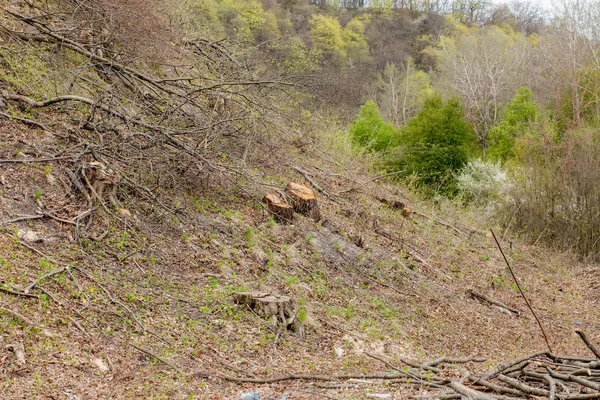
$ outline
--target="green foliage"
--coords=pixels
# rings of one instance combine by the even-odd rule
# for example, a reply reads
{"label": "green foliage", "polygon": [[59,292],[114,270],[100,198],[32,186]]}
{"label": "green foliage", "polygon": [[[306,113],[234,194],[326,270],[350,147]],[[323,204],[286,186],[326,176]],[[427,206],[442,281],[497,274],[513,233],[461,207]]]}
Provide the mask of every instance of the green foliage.
{"label": "green foliage", "polygon": [[318,59],[318,54],[314,51],[310,51],[306,46],[303,41],[298,38],[292,37],[283,40],[279,40],[274,42],[269,45],[269,49],[271,52],[271,57],[270,61],[277,66],[280,71],[287,74],[292,73],[306,73],[314,71],[317,67]]}
{"label": "green foliage", "polygon": [[320,14],[314,14],[310,20],[310,32],[313,44],[313,48],[321,57],[323,61],[330,61],[336,63],[341,63],[342,59],[346,56],[345,44],[340,23],[336,18]]}
{"label": "green foliage", "polygon": [[532,92],[526,87],[521,87],[507,105],[503,113],[501,122],[490,131],[488,157],[493,160],[504,161],[515,156],[514,148],[516,139],[528,130],[530,123],[534,121],[538,114],[538,105],[534,102]]}
{"label": "green foliage", "polygon": [[354,122],[350,126],[350,133],[353,141],[363,147],[368,151],[383,151],[387,150],[392,146],[397,143],[397,134],[392,125],[384,121],[379,112],[377,105],[374,101],[370,100],[366,104],[362,106],[358,115]]}
{"label": "green foliage", "polygon": [[389,169],[402,172],[401,176],[415,176],[415,185],[429,195],[438,192],[448,195],[455,195],[457,190],[455,173],[462,168],[476,150],[476,139],[469,124],[464,120],[462,107],[456,98],[444,103],[440,95],[436,95],[427,99],[419,112],[400,133],[400,145],[392,155],[387,163]]}
{"label": "green foliage", "polygon": [[348,22],[342,31],[342,36],[344,44],[344,50],[348,57],[350,64],[361,63],[367,62],[369,59],[369,50],[367,41],[365,35],[365,25],[359,18],[354,18],[349,22]]}

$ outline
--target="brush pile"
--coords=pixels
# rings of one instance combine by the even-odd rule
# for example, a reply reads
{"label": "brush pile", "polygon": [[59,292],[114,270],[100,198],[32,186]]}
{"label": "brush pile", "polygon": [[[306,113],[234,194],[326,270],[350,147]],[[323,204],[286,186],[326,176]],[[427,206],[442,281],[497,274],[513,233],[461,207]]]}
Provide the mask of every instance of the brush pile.
{"label": "brush pile", "polygon": [[[548,351],[541,351],[503,364],[491,371],[481,374],[474,374],[463,366],[459,365],[470,361],[483,361],[479,359],[469,358],[455,360],[443,358],[422,364],[410,363],[413,368],[410,372],[416,380],[410,384],[428,388],[427,392],[412,396],[416,398],[487,400],[530,399],[567,399],[571,400],[600,399],[600,353],[582,331],[576,332],[592,352],[596,355],[597,359],[555,355]],[[400,371],[383,360],[379,360]]]}

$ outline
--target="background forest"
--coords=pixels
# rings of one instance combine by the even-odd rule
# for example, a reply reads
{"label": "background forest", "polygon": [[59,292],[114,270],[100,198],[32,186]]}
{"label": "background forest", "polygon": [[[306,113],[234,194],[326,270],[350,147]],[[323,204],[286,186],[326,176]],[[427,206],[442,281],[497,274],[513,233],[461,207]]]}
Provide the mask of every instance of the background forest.
{"label": "background forest", "polygon": [[350,134],[358,152],[369,153],[375,167],[411,183],[427,196],[448,196],[479,205],[500,205],[500,217],[518,232],[591,256],[600,250],[600,192],[596,183],[599,147],[596,134],[600,118],[600,60],[598,56],[600,5],[586,0],[560,2],[550,11],[530,2],[516,1],[504,5],[478,0],[436,1],[312,1],[227,1],[209,0],[181,2],[179,16],[191,32],[202,32],[216,40],[232,37],[257,58],[266,57],[282,76],[293,77],[314,96],[304,98],[322,112],[335,115],[348,123]]}

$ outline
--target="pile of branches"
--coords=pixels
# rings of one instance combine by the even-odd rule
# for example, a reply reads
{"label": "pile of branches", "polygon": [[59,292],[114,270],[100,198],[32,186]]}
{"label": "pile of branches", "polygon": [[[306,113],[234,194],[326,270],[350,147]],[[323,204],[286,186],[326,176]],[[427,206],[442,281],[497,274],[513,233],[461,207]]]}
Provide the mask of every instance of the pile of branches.
{"label": "pile of branches", "polygon": [[[415,399],[506,400],[521,399],[577,400],[600,399],[600,352],[582,331],[575,331],[594,354],[596,359],[581,357],[556,355],[547,350],[534,353],[500,365],[494,369],[484,373],[476,373],[467,368],[468,363],[486,361],[486,359],[471,356],[462,358],[441,357],[424,363],[417,362],[397,356],[406,366],[397,366],[376,355],[364,353],[368,356],[382,363],[395,372],[364,374],[318,375],[298,374],[268,377],[245,377],[217,376],[231,382],[262,384],[294,380],[320,382],[339,382],[343,381],[362,382],[372,380],[398,384],[419,390],[418,394],[411,395]],[[331,388],[331,385],[316,384],[314,388]]]}
{"label": "pile of branches", "polygon": [[[537,352],[500,365],[496,368],[483,374],[476,374],[463,367],[459,366],[457,362],[470,361],[481,361],[481,359],[450,360],[444,358],[421,364],[411,363],[416,380],[413,384],[430,388],[430,393],[413,396],[417,398],[488,400],[501,400],[538,398],[574,400],[600,399],[600,352],[581,330],[576,332],[597,358],[590,358],[556,355],[548,351]],[[380,359],[389,366],[390,364]]]}

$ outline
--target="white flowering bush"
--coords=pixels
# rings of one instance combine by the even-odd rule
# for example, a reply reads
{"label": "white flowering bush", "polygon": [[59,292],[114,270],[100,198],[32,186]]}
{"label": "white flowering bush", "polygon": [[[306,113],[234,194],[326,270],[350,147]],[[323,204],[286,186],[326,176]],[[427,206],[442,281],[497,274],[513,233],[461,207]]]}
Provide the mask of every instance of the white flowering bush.
{"label": "white flowering bush", "polygon": [[461,196],[465,202],[481,205],[486,205],[497,198],[503,189],[507,182],[506,172],[501,167],[499,163],[486,162],[480,159],[476,159],[469,162],[461,169],[457,178],[457,185]]}

